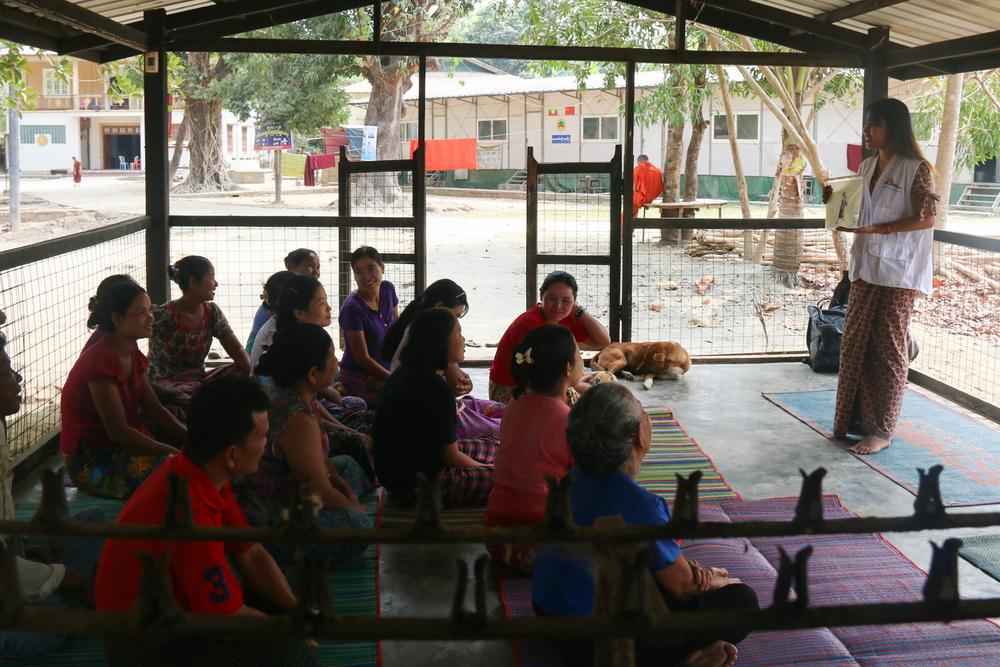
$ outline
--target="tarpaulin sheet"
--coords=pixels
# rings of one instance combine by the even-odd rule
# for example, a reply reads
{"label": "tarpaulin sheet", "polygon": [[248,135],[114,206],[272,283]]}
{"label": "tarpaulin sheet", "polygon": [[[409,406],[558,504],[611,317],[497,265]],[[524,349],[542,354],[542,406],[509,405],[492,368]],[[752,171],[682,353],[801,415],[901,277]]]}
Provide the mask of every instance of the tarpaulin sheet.
{"label": "tarpaulin sheet", "polygon": [[[439,171],[461,169],[477,169],[477,139],[473,138],[426,140],[425,169],[433,171]],[[410,157],[412,158],[418,144],[418,140],[410,140]]]}

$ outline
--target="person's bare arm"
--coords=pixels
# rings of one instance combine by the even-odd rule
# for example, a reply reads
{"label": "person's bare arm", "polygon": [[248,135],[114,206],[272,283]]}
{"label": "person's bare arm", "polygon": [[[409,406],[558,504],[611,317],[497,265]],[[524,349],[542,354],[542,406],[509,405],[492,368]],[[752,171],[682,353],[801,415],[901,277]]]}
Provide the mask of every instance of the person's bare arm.
{"label": "person's bare arm", "polygon": [[267,550],[259,543],[254,545],[249,550],[233,556],[233,561],[243,580],[249,588],[266,601],[283,609],[293,609],[296,603],[296,598],[283,573]]}
{"label": "person's bare arm", "polygon": [[164,407],[156,393],[147,375],[141,377],[142,391],[140,402],[146,416],[167,433],[179,442],[186,442],[188,434],[186,426],[179,421],[176,416]]}
{"label": "person's bare arm", "polygon": [[611,344],[610,336],[606,328],[595,318],[587,311],[586,311],[577,319],[587,332],[588,338],[580,344],[580,348],[591,350],[599,350]]}
{"label": "person's bare arm", "polygon": [[300,412],[293,417],[278,438],[277,445],[281,448],[294,478],[299,485],[308,484],[311,491],[319,496],[324,507],[365,510],[358,502],[334,487],[330,479],[329,469],[322,451],[320,428],[316,419],[304,412]]}
{"label": "person's bare arm", "polygon": [[476,460],[462,452],[458,447],[457,443],[452,443],[444,446],[442,453],[442,461],[446,466],[455,467],[483,467],[486,465]]}
{"label": "person's bare arm", "polygon": [[126,415],[116,386],[109,382],[90,382],[88,387],[101,421],[111,440],[125,448],[130,453],[136,455],[165,455],[178,453],[178,449],[157,441],[138,430],[128,425]]}
{"label": "person's bare arm", "polygon": [[345,331],[344,336],[350,347],[351,354],[361,367],[367,372],[379,379],[387,379],[391,373],[379,363],[379,362],[370,356],[367,346],[363,331],[357,330],[353,331]]}
{"label": "person's bare arm", "polygon": [[250,357],[233,332],[231,331],[219,338],[224,349],[239,369],[248,376],[252,374],[251,363]]}
{"label": "person's bare arm", "polygon": [[472,381],[468,374],[462,371],[458,363],[453,362],[449,364],[444,377],[449,385],[457,396],[462,396],[468,394],[472,391],[473,387]]}

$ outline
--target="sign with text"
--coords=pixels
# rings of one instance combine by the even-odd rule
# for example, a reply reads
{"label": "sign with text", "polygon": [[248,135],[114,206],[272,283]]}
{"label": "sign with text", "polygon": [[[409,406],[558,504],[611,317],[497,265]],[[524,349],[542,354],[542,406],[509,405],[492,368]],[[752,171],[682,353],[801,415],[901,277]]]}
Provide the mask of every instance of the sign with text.
{"label": "sign with text", "polygon": [[257,150],[288,150],[292,148],[291,135],[284,127],[276,123],[265,123],[256,125],[256,132],[254,142],[254,148]]}
{"label": "sign with text", "polygon": [[568,144],[572,143],[570,134],[551,134],[551,144]]}
{"label": "sign with text", "polygon": [[378,130],[378,126],[363,126],[361,153],[361,161],[376,161],[376,154]]}

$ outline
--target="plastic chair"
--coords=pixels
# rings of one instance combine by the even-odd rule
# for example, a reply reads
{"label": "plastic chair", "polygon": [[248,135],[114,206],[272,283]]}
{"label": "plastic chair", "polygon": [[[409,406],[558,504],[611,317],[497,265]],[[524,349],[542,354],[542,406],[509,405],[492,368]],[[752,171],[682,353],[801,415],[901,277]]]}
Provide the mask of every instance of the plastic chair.
{"label": "plastic chair", "polygon": [[133,160],[132,163],[132,167],[131,165],[132,170],[140,170],[141,168],[141,160],[139,155],[136,155]]}
{"label": "plastic chair", "polygon": [[128,170],[128,166],[123,155],[118,155],[119,161],[119,170]]}

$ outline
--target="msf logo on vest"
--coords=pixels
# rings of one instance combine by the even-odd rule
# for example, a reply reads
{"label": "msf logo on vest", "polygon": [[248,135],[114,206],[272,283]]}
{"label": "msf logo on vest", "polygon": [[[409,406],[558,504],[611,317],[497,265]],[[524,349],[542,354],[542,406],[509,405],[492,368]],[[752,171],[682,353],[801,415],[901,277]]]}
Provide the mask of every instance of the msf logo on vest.
{"label": "msf logo on vest", "polygon": [[902,186],[896,183],[892,177],[888,177],[883,183],[884,186],[891,189],[895,192],[902,192]]}

